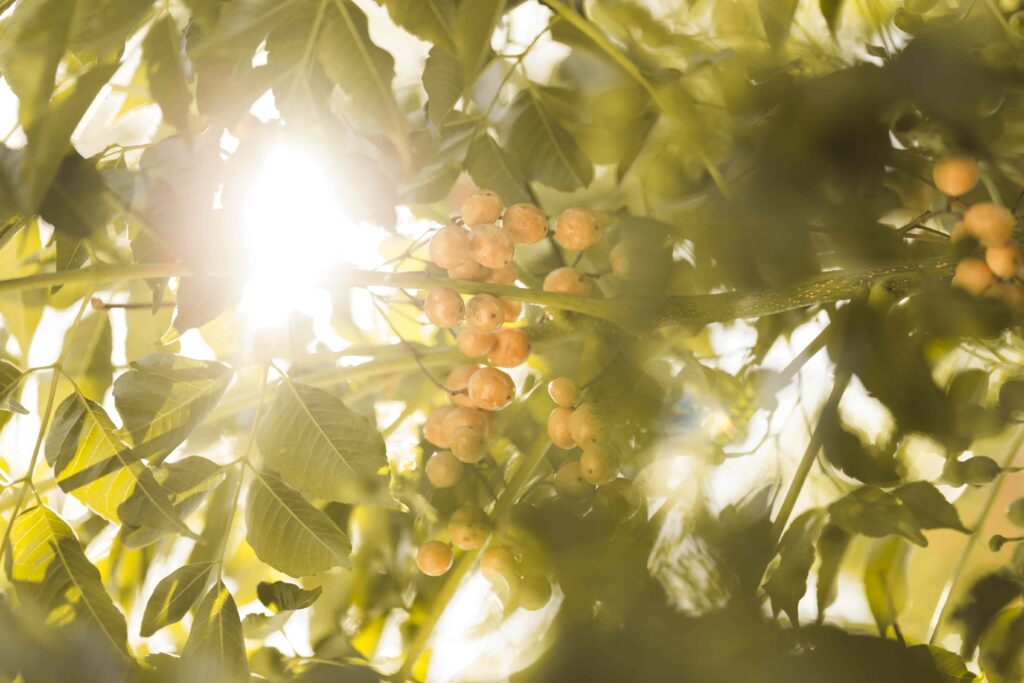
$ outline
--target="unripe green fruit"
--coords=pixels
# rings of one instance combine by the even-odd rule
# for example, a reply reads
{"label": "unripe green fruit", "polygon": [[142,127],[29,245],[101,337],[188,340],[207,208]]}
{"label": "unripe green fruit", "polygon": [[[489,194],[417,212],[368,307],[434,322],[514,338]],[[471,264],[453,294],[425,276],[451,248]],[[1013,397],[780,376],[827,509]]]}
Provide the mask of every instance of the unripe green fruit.
{"label": "unripe green fruit", "polygon": [[936,163],[933,169],[933,179],[939,191],[946,195],[955,197],[965,194],[976,186],[979,176],[979,170],[977,164],[972,159],[961,157],[947,157]]}
{"label": "unripe green fruit", "polygon": [[484,266],[494,269],[506,267],[512,263],[515,249],[513,244],[505,232],[491,224],[484,224],[473,228],[470,237],[470,252],[474,260]]}
{"label": "unripe green fruit", "polygon": [[541,609],[549,602],[552,592],[552,588],[550,582],[545,578],[541,576],[528,576],[520,582],[518,594],[518,600],[519,606],[528,611],[536,611]]}
{"label": "unripe green fruit", "polygon": [[472,403],[469,398],[467,388],[469,379],[476,370],[481,366],[471,363],[456,366],[450,373],[445,380],[445,388],[452,392],[462,392],[460,393],[449,393],[449,399],[453,405],[472,408]]}
{"label": "unripe green fruit", "polygon": [[568,377],[557,377],[549,382],[547,387],[549,395],[558,407],[569,408],[576,403],[580,395],[580,389],[577,383],[572,379]]}
{"label": "unripe green fruit", "polygon": [[451,548],[446,544],[432,539],[419,547],[416,557],[416,562],[419,569],[424,575],[435,577],[443,575],[451,568],[453,561],[453,554]]}
{"label": "unripe green fruit", "polygon": [[457,279],[475,281],[485,281],[491,274],[492,270],[480,264],[472,258],[469,258],[456,267],[447,269],[448,276],[453,279]]}
{"label": "unripe green fruit", "polygon": [[594,245],[598,239],[598,228],[595,215],[587,209],[574,208],[565,210],[556,220],[555,229],[555,239],[565,249],[576,251],[583,251]]}
{"label": "unripe green fruit", "polygon": [[528,335],[522,330],[518,328],[505,328],[498,331],[495,336],[496,340],[489,352],[488,357],[489,362],[495,366],[508,368],[517,367],[526,361],[530,354],[531,346]]}
{"label": "unripe green fruit", "polygon": [[447,488],[455,485],[461,477],[464,464],[449,451],[440,451],[433,454],[428,460],[425,466],[425,471],[428,481],[437,488]]}
{"label": "unripe green fruit", "polygon": [[590,281],[572,267],[566,266],[555,269],[548,274],[543,281],[543,289],[548,292],[569,294],[582,296],[588,294],[590,290]]}
{"label": "unripe green fruit", "polygon": [[478,462],[482,459],[485,452],[483,435],[478,429],[471,427],[462,427],[455,430],[451,439],[451,450],[455,457],[462,462],[470,464]]}
{"label": "unripe green fruit", "polygon": [[999,246],[993,246],[986,249],[985,260],[991,271],[997,276],[1003,278],[1009,278],[1014,276],[1021,267],[1022,256],[1019,248],[1012,243]]}
{"label": "unripe green fruit", "polygon": [[984,260],[972,257],[960,261],[957,265],[952,283],[972,294],[978,295],[985,291],[990,286],[996,283],[996,278]]}
{"label": "unripe green fruit", "polygon": [[615,479],[618,471],[617,459],[614,453],[607,447],[597,443],[593,443],[584,448],[579,461],[582,475],[585,480],[591,484],[598,485],[606,484]]}
{"label": "unripe green fruit", "polygon": [[516,558],[511,549],[503,545],[496,545],[485,550],[481,557],[480,564],[481,574],[493,584],[502,585],[510,588],[516,584],[517,578],[515,570],[516,566]]}
{"label": "unripe green fruit", "polygon": [[547,425],[547,429],[549,437],[554,444],[560,448],[567,449],[574,447],[576,444],[571,435],[570,422],[572,410],[568,408],[556,407],[549,415]]}
{"label": "unripe green fruit", "polygon": [[436,232],[431,239],[429,245],[429,253],[431,261],[438,266],[445,269],[454,268],[471,258],[469,247],[469,236],[466,231],[457,226],[449,225]]}
{"label": "unripe green fruit", "polygon": [[465,312],[467,327],[479,332],[493,332],[501,327],[504,321],[504,310],[501,300],[490,294],[482,293],[473,296],[466,305]]}
{"label": "unripe green fruit", "polygon": [[579,461],[571,460],[562,464],[555,474],[554,483],[555,488],[559,495],[570,498],[581,498],[593,492],[594,487],[583,478]]}
{"label": "unripe green fruit", "polygon": [[574,410],[570,419],[570,428],[572,436],[577,445],[584,448],[595,442],[603,440],[606,436],[606,431],[602,419],[597,413],[591,404],[583,404]]}
{"label": "unripe green fruit", "polygon": [[548,219],[542,210],[532,204],[524,203],[513,205],[507,208],[502,217],[502,226],[507,232],[512,242],[516,244],[532,244],[541,240],[546,236],[548,228]]}
{"label": "unripe green fruit", "polygon": [[465,506],[456,510],[450,518],[447,530],[453,545],[462,550],[472,550],[481,547],[486,540],[490,533],[490,525],[488,519],[481,509],[470,506]]}
{"label": "unripe green fruit", "polygon": [[993,459],[983,456],[974,456],[961,463],[963,466],[963,478],[966,484],[978,486],[986,484],[994,480],[1002,471],[999,465]]}
{"label": "unripe green fruit", "polygon": [[443,406],[433,409],[424,424],[423,430],[424,438],[432,444],[440,448],[447,448],[450,444],[450,439],[446,433],[444,427],[444,421],[453,410],[454,406]]}
{"label": "unripe green fruit", "polygon": [[1007,244],[1012,236],[1016,220],[1012,213],[1006,208],[993,203],[986,202],[973,205],[965,212],[963,221],[968,232],[973,235],[986,247],[999,246]]}
{"label": "unripe green fruit", "polygon": [[501,216],[503,208],[503,202],[497,194],[489,190],[483,190],[468,197],[463,203],[461,209],[461,216],[464,223],[471,228],[483,224],[492,224],[498,221]]}
{"label": "unripe green fruit", "polygon": [[502,371],[495,368],[485,367],[477,371],[470,379],[468,387],[469,395],[475,406],[480,409],[490,411],[500,410],[508,406],[515,396],[515,385],[511,377]]}
{"label": "unripe green fruit", "polygon": [[426,314],[431,323],[442,328],[450,328],[455,326],[462,320],[465,313],[465,306],[460,295],[455,290],[445,287],[438,287],[430,292],[426,298],[424,308]]}
{"label": "unripe green fruit", "polygon": [[456,340],[456,344],[460,351],[464,354],[471,357],[481,357],[487,354],[494,345],[495,341],[495,335],[489,332],[483,332],[467,328],[460,331],[457,336]]}

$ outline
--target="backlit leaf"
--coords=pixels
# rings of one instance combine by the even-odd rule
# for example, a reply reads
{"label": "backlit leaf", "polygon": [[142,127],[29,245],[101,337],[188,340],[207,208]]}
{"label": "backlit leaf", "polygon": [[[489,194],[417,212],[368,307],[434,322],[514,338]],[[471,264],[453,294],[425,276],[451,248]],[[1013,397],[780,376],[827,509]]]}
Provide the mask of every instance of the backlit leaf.
{"label": "backlit leaf", "polygon": [[250,678],[239,614],[234,599],[224,584],[218,581],[197,606],[188,639],[182,651],[179,670],[175,680],[184,683],[195,683],[199,681],[216,681],[220,683],[248,683]]}
{"label": "backlit leaf", "polygon": [[75,381],[83,396],[94,401],[101,402],[112,381],[113,365],[111,361],[112,347],[112,332],[108,314],[104,311],[95,311],[83,316],[73,335],[65,340],[66,354],[63,369],[70,378]]}
{"label": "backlit leaf", "polygon": [[869,552],[865,569],[864,582],[868,603],[881,635],[885,636],[888,628],[896,622],[906,603],[908,586],[907,565],[911,547],[901,538],[894,537],[878,540],[873,543]]}
{"label": "backlit leaf", "polygon": [[140,634],[144,637],[150,636],[163,627],[181,620],[190,608],[198,601],[206,587],[208,578],[213,567],[212,563],[187,564],[173,571],[158,583],[148,601],[141,621]]}
{"label": "backlit leaf", "polygon": [[143,42],[143,59],[146,66],[146,73],[152,98],[161,106],[165,120],[183,133],[187,133],[189,129],[188,122],[191,94],[186,78],[185,69],[182,59],[181,35],[173,18],[169,15],[152,24]]}
{"label": "backlit leaf", "polygon": [[464,166],[478,186],[496,191],[509,204],[531,201],[526,191],[526,174],[517,161],[503,151],[495,139],[490,134],[486,133],[474,139],[468,150]]}
{"label": "backlit leaf", "polygon": [[430,51],[426,60],[422,77],[424,87],[428,96],[428,114],[431,120],[436,126],[440,126],[445,117],[451,112],[460,98],[464,87],[460,65],[457,58],[450,52],[439,47],[434,47]]}
{"label": "backlit leaf", "polygon": [[529,177],[557,189],[568,191],[588,186],[593,178],[593,167],[572,137],[544,101],[540,92],[532,87],[519,95],[513,107],[517,113],[505,147],[520,166],[525,169]]}
{"label": "backlit leaf", "polygon": [[395,23],[415,35],[436,45],[442,45],[449,49],[454,47],[453,36],[454,0],[377,0],[386,6],[391,17]]}
{"label": "backlit leaf", "polygon": [[807,588],[807,577],[815,558],[815,543],[827,518],[824,510],[812,509],[802,514],[793,521],[781,539],[778,550],[780,561],[764,587],[771,599],[773,612],[784,611],[794,626],[799,625],[798,605]]}
{"label": "backlit leaf", "polygon": [[273,582],[260,582],[257,587],[257,594],[260,601],[263,605],[278,612],[302,609],[309,607],[318,599],[322,591],[320,587],[308,590],[284,581],[277,581]]}
{"label": "backlit leaf", "polygon": [[362,111],[377,118],[388,115],[396,109],[392,91],[392,82],[394,78],[394,60],[390,53],[376,45],[370,38],[365,13],[349,0],[329,0],[329,8],[319,44],[319,59],[327,76],[351,97],[354,105]]}

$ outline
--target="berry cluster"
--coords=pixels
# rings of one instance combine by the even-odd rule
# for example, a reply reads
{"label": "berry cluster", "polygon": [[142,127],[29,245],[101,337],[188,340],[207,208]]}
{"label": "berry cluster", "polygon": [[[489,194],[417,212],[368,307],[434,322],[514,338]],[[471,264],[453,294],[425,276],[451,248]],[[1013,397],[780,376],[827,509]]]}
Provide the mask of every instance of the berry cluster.
{"label": "berry cluster", "polygon": [[[980,245],[958,262],[953,279],[953,284],[972,294],[991,296],[1002,299],[1016,309],[1024,309],[1024,285],[1016,277],[1022,265],[1022,251],[1012,240],[1017,219],[1009,209],[991,202],[983,202],[970,205],[953,227],[950,237],[954,244],[970,237]],[[933,170],[933,177],[938,190],[950,197],[957,197],[970,191],[978,183],[979,169],[973,160],[960,157],[951,157],[938,161]]]}
{"label": "berry cluster", "polygon": [[592,492],[594,487],[611,483],[618,474],[618,459],[608,442],[604,419],[592,403],[580,402],[581,391],[576,382],[567,377],[557,377],[548,384],[548,392],[556,406],[549,415],[547,426],[549,437],[558,448],[570,449],[578,446],[582,450],[579,459],[571,459],[562,464],[556,472],[554,484],[558,494],[570,497],[581,497]]}

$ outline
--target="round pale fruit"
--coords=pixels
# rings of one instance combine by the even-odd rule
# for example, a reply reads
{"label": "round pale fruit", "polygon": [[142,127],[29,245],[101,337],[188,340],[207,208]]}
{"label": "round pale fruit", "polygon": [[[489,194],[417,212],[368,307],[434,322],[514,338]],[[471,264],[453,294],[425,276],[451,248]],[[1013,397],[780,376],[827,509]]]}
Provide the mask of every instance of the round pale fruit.
{"label": "round pale fruit", "polygon": [[515,584],[517,577],[515,572],[516,560],[514,553],[505,545],[496,545],[485,550],[481,557],[480,566],[482,575],[493,583],[499,585],[503,583],[509,587]]}
{"label": "round pale fruit", "polygon": [[587,295],[590,290],[590,283],[588,279],[572,267],[566,266],[550,271],[543,281],[543,289],[548,292],[578,295]]}
{"label": "round pale fruit", "polygon": [[470,378],[468,387],[469,395],[475,406],[483,410],[492,411],[500,410],[508,406],[515,396],[515,385],[511,377],[504,372],[495,368],[486,367],[480,369]]}
{"label": "round pale fruit", "polygon": [[1021,250],[1014,244],[1007,244],[1000,246],[993,246],[986,249],[985,258],[986,263],[995,275],[1002,278],[1008,278],[1012,277],[1017,273],[1021,266],[1022,258]]}
{"label": "round pale fruit", "polygon": [[424,575],[435,577],[443,575],[451,568],[453,561],[453,554],[451,548],[443,542],[433,540],[420,545],[416,555],[417,566]]}
{"label": "round pale fruit", "polygon": [[504,322],[509,323],[514,322],[521,317],[523,309],[523,305],[521,301],[504,299],[502,301],[504,312]]}
{"label": "round pale fruit", "polygon": [[547,387],[549,395],[557,406],[565,408],[570,408],[578,401],[580,394],[580,390],[579,385],[572,379],[564,376],[555,378],[549,382]]}
{"label": "round pale fruit", "polygon": [[1001,300],[1011,309],[1018,312],[1024,312],[1024,284],[1014,281],[999,282],[987,289],[984,293],[986,297],[990,297]]}
{"label": "round pale fruit", "polygon": [[490,332],[483,332],[468,328],[460,331],[457,336],[456,340],[456,344],[460,351],[464,354],[471,357],[481,357],[487,354],[494,345],[495,341],[495,335]]}
{"label": "round pale fruit", "polygon": [[571,498],[580,498],[587,495],[593,491],[593,486],[583,478],[579,462],[571,459],[560,466],[555,475],[554,484],[557,494]]}
{"label": "round pale fruit", "polygon": [[1005,207],[992,203],[985,202],[973,205],[964,214],[963,222],[968,232],[974,236],[986,247],[1006,245],[1012,236],[1016,220],[1012,213]]}
{"label": "round pale fruit", "polygon": [[528,611],[535,611],[544,607],[550,599],[552,592],[551,584],[547,579],[541,576],[529,576],[522,580],[519,587],[518,598],[519,606]]}
{"label": "round pale fruit", "polygon": [[573,448],[576,444],[571,435],[570,422],[572,411],[570,408],[560,407],[555,407],[548,416],[547,429],[549,437],[554,444],[560,448],[566,449]]}
{"label": "round pale fruit", "polygon": [[425,466],[425,471],[428,481],[437,488],[447,488],[455,485],[461,477],[464,464],[449,451],[438,451],[429,458]]}
{"label": "round pale fruit", "polygon": [[500,299],[490,294],[481,293],[473,296],[466,305],[465,314],[468,327],[479,332],[493,332],[502,326],[504,319],[504,309]]}
{"label": "round pale fruit", "polygon": [[548,219],[545,213],[535,205],[527,203],[519,203],[506,208],[502,218],[502,225],[514,244],[532,244],[541,240],[546,236],[548,228]]}
{"label": "round pale fruit", "polygon": [[951,242],[955,243],[969,236],[970,234],[963,221],[956,221],[951,229],[949,237]]}
{"label": "round pale fruit", "polygon": [[463,203],[461,209],[461,216],[464,223],[468,226],[473,227],[483,224],[492,224],[500,219],[503,208],[503,202],[497,194],[489,190],[483,190],[470,196]]}
{"label": "round pale fruit", "polygon": [[983,259],[971,257],[962,260],[957,264],[953,280],[953,284],[975,295],[984,292],[987,288],[996,283],[996,277]]}
{"label": "round pale fruit", "polygon": [[469,379],[480,366],[470,363],[457,366],[448,375],[445,382],[445,387],[449,392],[449,399],[453,405],[471,408],[472,404],[469,398],[467,389]]}
{"label": "round pale fruit", "polygon": [[447,448],[450,444],[450,439],[445,432],[444,427],[444,422],[446,418],[453,410],[454,406],[443,406],[433,409],[424,423],[423,431],[424,437],[427,441],[436,446],[442,448]]}
{"label": "round pale fruit", "polygon": [[451,437],[451,450],[455,457],[462,462],[470,464],[480,461],[483,457],[485,452],[484,445],[484,438],[481,432],[476,428],[467,426],[456,429]]}
{"label": "round pale fruit", "polygon": [[490,417],[488,413],[475,408],[456,406],[443,418],[443,432],[449,443],[458,429],[465,427],[470,427],[475,429],[486,436],[490,433]]}
{"label": "round pale fruit", "polygon": [[555,240],[566,249],[576,251],[583,251],[594,245],[598,239],[598,227],[595,215],[589,210],[577,208],[571,208],[563,212],[555,222]]}
{"label": "round pale fruit", "polygon": [[472,228],[470,239],[470,252],[474,260],[484,266],[494,269],[506,267],[512,263],[515,251],[514,245],[504,231],[491,224],[483,224]]}
{"label": "round pale fruit", "polygon": [[593,443],[584,448],[579,460],[582,476],[588,482],[595,485],[607,484],[615,478],[618,470],[616,457],[610,449],[597,443]]}
{"label": "round pale fruit", "polygon": [[457,279],[475,281],[484,281],[491,275],[491,269],[477,263],[473,258],[469,258],[456,267],[447,269],[448,276],[453,279]]}
{"label": "round pale fruit", "polygon": [[490,526],[488,518],[481,509],[470,506],[459,507],[452,515],[447,526],[448,534],[454,546],[462,550],[471,550],[481,547],[486,540],[490,533]]}
{"label": "round pale fruit", "polygon": [[961,157],[947,157],[936,163],[933,169],[933,179],[939,191],[948,196],[960,196],[974,188],[978,181],[979,171],[977,164],[972,159]]}
{"label": "round pale fruit", "polygon": [[465,313],[465,305],[460,295],[455,290],[445,287],[438,287],[430,292],[426,298],[424,308],[428,319],[435,325],[442,328],[450,328],[455,326],[462,320]]}
{"label": "round pale fruit", "polygon": [[495,366],[509,368],[515,367],[525,362],[529,356],[531,348],[529,337],[521,328],[505,328],[498,331],[495,336],[496,340],[488,355],[489,362]]}
{"label": "round pale fruit", "polygon": [[518,275],[518,269],[514,263],[510,263],[504,267],[493,269],[484,281],[493,284],[510,285],[514,284]]}
{"label": "round pale fruit", "polygon": [[570,419],[570,430],[574,440],[581,448],[585,448],[591,444],[604,439],[606,432],[602,418],[597,413],[591,404],[583,404],[574,410]]}
{"label": "round pale fruit", "polygon": [[470,257],[469,244],[469,235],[465,230],[457,226],[449,225],[437,231],[430,240],[429,247],[429,253],[431,261],[438,266],[445,269],[457,267]]}

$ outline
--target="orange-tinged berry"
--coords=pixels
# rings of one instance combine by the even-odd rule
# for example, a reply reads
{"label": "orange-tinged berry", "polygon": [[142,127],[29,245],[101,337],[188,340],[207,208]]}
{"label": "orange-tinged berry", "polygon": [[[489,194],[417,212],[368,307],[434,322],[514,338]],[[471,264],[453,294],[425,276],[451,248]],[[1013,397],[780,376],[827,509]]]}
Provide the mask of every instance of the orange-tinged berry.
{"label": "orange-tinged berry", "polygon": [[570,498],[581,498],[593,492],[594,487],[583,478],[579,461],[571,460],[562,464],[555,474],[554,485],[558,494]]}
{"label": "orange-tinged berry", "polygon": [[495,336],[495,342],[488,355],[489,362],[496,366],[510,368],[518,366],[525,362],[529,356],[531,348],[529,337],[524,331],[518,328],[505,328],[498,331]]}
{"label": "orange-tinged berry", "polygon": [[442,448],[447,448],[450,444],[450,439],[444,429],[444,422],[447,417],[453,410],[454,406],[443,406],[433,409],[424,424],[423,431],[424,437],[427,441],[436,446]]}
{"label": "orange-tinged berry", "polygon": [[477,371],[470,379],[468,387],[469,395],[475,406],[483,410],[492,411],[500,410],[508,406],[515,397],[515,385],[511,377],[504,372],[495,368],[485,367]]}
{"label": "orange-tinged berry", "polygon": [[484,266],[494,269],[506,267],[512,263],[515,251],[515,247],[504,231],[492,224],[484,224],[473,227],[470,237],[470,252],[474,260]]}
{"label": "orange-tinged berry", "polygon": [[576,445],[571,434],[570,421],[572,413],[571,408],[555,407],[548,416],[547,429],[549,437],[554,444],[560,448],[567,449],[572,448]]}
{"label": "orange-tinged berry", "polygon": [[449,537],[454,546],[462,550],[472,550],[481,547],[486,540],[490,533],[490,523],[483,511],[472,506],[464,506],[453,512],[447,527]]}
{"label": "orange-tinged berry", "polygon": [[457,226],[449,225],[437,231],[430,240],[429,247],[429,253],[431,261],[438,266],[445,269],[454,268],[471,258],[469,248],[469,235],[465,230]]}
{"label": "orange-tinged berry", "polygon": [[986,263],[995,275],[1002,278],[1009,278],[1014,276],[1021,267],[1022,259],[1021,251],[1015,244],[1006,244],[1001,246],[994,246],[986,248],[985,259]]}
{"label": "orange-tinged berry", "polygon": [[964,214],[963,222],[968,232],[973,235],[986,247],[1004,245],[1009,242],[1013,232],[1016,220],[1012,213],[1005,207],[988,202],[973,205]]}
{"label": "orange-tinged berry", "polygon": [[465,313],[465,305],[460,295],[455,290],[445,287],[438,287],[431,291],[426,298],[424,308],[428,319],[435,325],[442,328],[450,328],[455,326],[462,320]]}
{"label": "orange-tinged berry", "polygon": [[515,300],[502,299],[502,301],[504,312],[504,322],[509,323],[514,322],[521,317],[523,310],[523,305],[521,301]]}
{"label": "orange-tinged berry", "polygon": [[457,366],[449,373],[445,381],[445,388],[454,393],[449,393],[449,399],[453,405],[471,408],[472,404],[469,398],[467,388],[469,379],[480,366],[470,363]]}
{"label": "orange-tinged berry", "polygon": [[511,549],[503,545],[496,545],[485,550],[481,557],[480,566],[482,575],[493,583],[499,585],[503,584],[508,587],[512,587],[516,581],[516,558]]}
{"label": "orange-tinged berry", "polygon": [[505,211],[502,218],[502,224],[514,244],[532,244],[541,240],[547,235],[548,227],[548,219],[545,213],[535,205],[527,203],[511,205]]}
{"label": "orange-tinged berry", "polygon": [[510,263],[504,267],[493,269],[484,281],[492,284],[513,285],[518,277],[518,269],[514,263]]}
{"label": "orange-tinged berry", "polygon": [[492,224],[498,221],[501,216],[504,207],[501,198],[491,190],[482,190],[466,198],[461,207],[461,216],[464,223],[471,228],[483,224]]}
{"label": "orange-tinged berry", "polygon": [[449,443],[457,430],[464,427],[470,427],[475,429],[486,436],[490,433],[490,414],[476,408],[458,406],[453,408],[443,419],[443,432]]}
{"label": "orange-tinged berry", "polygon": [[578,295],[587,295],[590,290],[590,283],[588,279],[572,267],[566,266],[550,271],[543,281],[543,289],[548,292]]}
{"label": "orange-tinged berry", "polygon": [[493,332],[502,326],[504,319],[504,310],[501,300],[491,294],[481,293],[473,296],[466,305],[465,314],[468,327],[479,332]]}
{"label": "orange-tinged berry", "polygon": [[520,584],[518,594],[518,602],[519,606],[528,611],[536,611],[542,609],[549,601],[552,594],[552,588],[550,582],[545,578],[541,576],[528,576],[523,579]]}
{"label": "orange-tinged berry", "polygon": [[961,260],[957,265],[953,280],[953,284],[975,295],[980,294],[996,282],[996,277],[983,259],[972,257]]}
{"label": "orange-tinged berry", "polygon": [[583,251],[594,245],[598,241],[599,232],[596,217],[590,210],[576,208],[565,210],[558,218],[555,224],[555,240],[566,249],[576,251]]}
{"label": "orange-tinged berry", "polygon": [[484,438],[481,431],[473,427],[466,426],[456,429],[451,438],[451,450],[454,456],[461,462],[471,464],[480,461],[483,457],[485,452],[484,443]]}
{"label": "orange-tinged berry", "polygon": [[606,435],[603,419],[590,404],[584,404],[574,409],[570,421],[570,430],[574,440],[582,449],[591,444],[604,439]]}
{"label": "orange-tinged berry", "polygon": [[610,449],[597,443],[593,443],[584,448],[579,461],[582,475],[587,482],[596,485],[600,485],[608,483],[615,479],[618,470],[617,459]]}
{"label": "orange-tinged berry", "polygon": [[471,357],[481,357],[487,354],[494,345],[496,339],[494,334],[490,332],[483,332],[468,328],[460,331],[457,336],[456,340],[456,344],[460,351],[464,354]]}
{"label": "orange-tinged berry", "polygon": [[416,560],[417,566],[424,575],[435,577],[443,575],[451,568],[454,559],[451,548],[446,544],[440,541],[432,540],[421,545],[417,551]]}
{"label": "orange-tinged berry", "polygon": [[933,179],[939,191],[948,196],[959,196],[965,194],[975,187],[979,178],[979,170],[977,164],[971,159],[963,157],[947,157],[936,163],[933,169]]}
{"label": "orange-tinged berry", "polygon": [[437,488],[447,488],[455,485],[461,477],[464,464],[449,451],[438,451],[429,458],[425,466],[425,471],[428,481]]}
{"label": "orange-tinged berry", "polygon": [[558,407],[570,408],[578,401],[580,394],[580,390],[579,386],[572,378],[564,377],[557,377],[549,382],[547,388],[549,395]]}
{"label": "orange-tinged berry", "polygon": [[473,258],[469,258],[456,267],[447,269],[448,276],[453,279],[457,279],[475,281],[485,281],[491,275],[491,269],[477,263]]}

